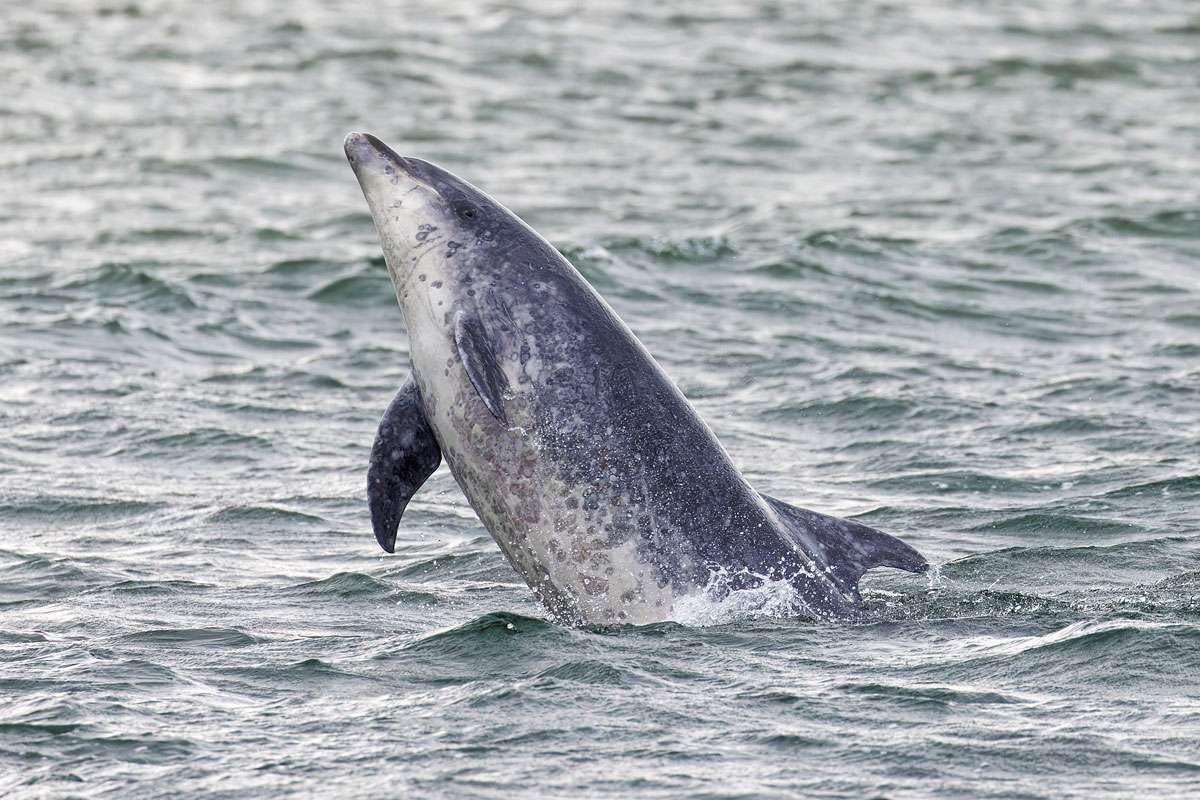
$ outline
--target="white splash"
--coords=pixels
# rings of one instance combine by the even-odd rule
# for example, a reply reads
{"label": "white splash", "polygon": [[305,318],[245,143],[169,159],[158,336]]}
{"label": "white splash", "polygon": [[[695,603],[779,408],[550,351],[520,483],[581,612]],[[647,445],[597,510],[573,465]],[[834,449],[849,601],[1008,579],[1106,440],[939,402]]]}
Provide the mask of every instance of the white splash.
{"label": "white splash", "polygon": [[[722,625],[743,620],[815,615],[790,582],[783,579],[773,579],[743,570],[734,572],[721,568],[713,571],[707,585],[697,592],[677,598],[673,604],[670,619],[681,624],[700,627]],[[734,579],[750,577],[758,581],[757,585],[750,588],[731,589]]]}

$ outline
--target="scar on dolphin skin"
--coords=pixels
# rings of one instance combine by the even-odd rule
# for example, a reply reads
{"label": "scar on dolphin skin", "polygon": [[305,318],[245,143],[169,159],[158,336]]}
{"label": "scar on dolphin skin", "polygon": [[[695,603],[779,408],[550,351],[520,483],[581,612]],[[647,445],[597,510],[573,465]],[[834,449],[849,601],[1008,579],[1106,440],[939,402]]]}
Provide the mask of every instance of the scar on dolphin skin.
{"label": "scar on dolphin skin", "polygon": [[684,601],[782,582],[795,592],[797,608],[819,619],[863,619],[857,582],[867,570],[882,566],[923,573],[929,566],[916,550],[894,537],[864,525],[803,509],[755,491],[731,462],[709,428],[625,324],[561,254],[508,209],[461,178],[429,162],[399,155],[371,134],[351,133],[344,146],[375,222],[409,335],[412,376],[383,420],[377,439],[410,443],[380,452],[397,456],[373,460],[368,490],[376,536],[385,548],[394,547],[402,513],[422,482],[435,446],[487,530],[553,618],[568,623],[648,623],[671,619]]}

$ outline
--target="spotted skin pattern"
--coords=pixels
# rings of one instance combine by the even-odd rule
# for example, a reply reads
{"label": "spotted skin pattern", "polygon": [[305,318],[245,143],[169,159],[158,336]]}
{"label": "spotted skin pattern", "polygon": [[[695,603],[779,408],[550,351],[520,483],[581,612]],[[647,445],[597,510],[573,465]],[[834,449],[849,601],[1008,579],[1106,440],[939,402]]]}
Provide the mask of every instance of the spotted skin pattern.
{"label": "spotted skin pattern", "polygon": [[[345,148],[372,212],[409,333],[413,378],[431,441],[412,447],[415,460],[437,449],[504,554],[555,618],[572,623],[646,623],[670,619],[677,600],[705,591],[719,572],[727,591],[756,586],[767,580],[789,580],[809,613],[820,618],[854,618],[858,613],[857,581],[865,569],[882,565],[922,571],[926,562],[903,542],[858,524],[802,510],[760,495],[740,475],[712,432],[629,329],[565,258],[506,208],[470,184],[429,163],[400,156],[371,135],[350,134]],[[377,501],[402,507],[416,488],[406,478],[401,496]],[[369,485],[373,507],[386,482]],[[393,437],[403,422],[384,418]],[[407,477],[414,466],[396,465]]]}

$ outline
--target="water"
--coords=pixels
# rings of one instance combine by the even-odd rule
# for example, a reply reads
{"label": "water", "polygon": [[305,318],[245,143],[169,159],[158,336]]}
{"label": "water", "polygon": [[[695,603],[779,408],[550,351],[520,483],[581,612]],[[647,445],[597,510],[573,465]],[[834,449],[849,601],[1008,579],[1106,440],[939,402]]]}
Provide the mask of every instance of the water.
{"label": "water", "polygon": [[[420,3],[42,1],[0,10],[0,794],[9,797],[821,797],[1187,797],[1200,793],[1200,67],[1200,18],[1193,3],[738,3]],[[442,470],[412,504],[393,558],[374,545],[364,501],[365,466],[377,419],[406,372],[406,340],[365,205],[339,146],[349,129],[363,129],[464,175],[514,208],[572,258],[663,363],[761,491],[900,534],[941,567],[933,578],[878,573],[865,584],[879,623],[838,627],[778,616],[778,597],[746,597],[693,609],[687,623],[590,631],[549,624]]]}

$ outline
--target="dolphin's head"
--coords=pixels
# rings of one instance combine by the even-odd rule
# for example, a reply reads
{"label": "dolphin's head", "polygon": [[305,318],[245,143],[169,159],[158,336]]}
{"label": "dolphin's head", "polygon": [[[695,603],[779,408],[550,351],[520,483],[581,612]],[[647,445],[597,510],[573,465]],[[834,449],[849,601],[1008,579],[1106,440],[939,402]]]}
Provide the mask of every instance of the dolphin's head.
{"label": "dolphin's head", "polygon": [[453,260],[465,256],[467,250],[490,243],[491,233],[500,215],[510,213],[482,192],[440,167],[418,159],[402,157],[377,138],[367,133],[354,132],[347,135],[343,146],[367,201],[379,234],[385,259],[398,295],[403,300],[410,290],[419,264],[422,274],[432,273],[431,280]]}

